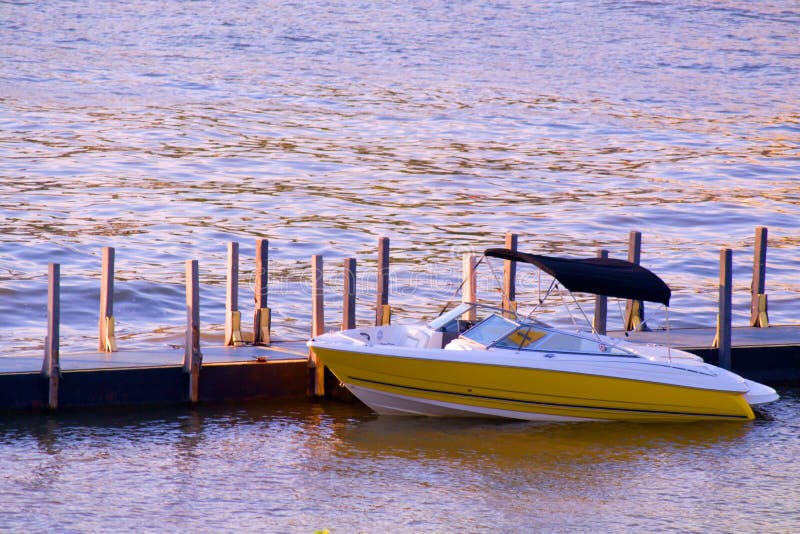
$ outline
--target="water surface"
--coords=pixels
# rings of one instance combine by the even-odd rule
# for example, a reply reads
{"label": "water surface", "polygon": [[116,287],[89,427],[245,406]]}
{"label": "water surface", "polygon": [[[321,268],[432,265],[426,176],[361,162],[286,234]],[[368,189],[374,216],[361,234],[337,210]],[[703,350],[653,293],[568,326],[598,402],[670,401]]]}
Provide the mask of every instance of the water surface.
{"label": "water surface", "polygon": [[[523,251],[592,257],[600,247],[624,258],[630,230],[643,232],[643,261],[673,287],[672,326],[715,324],[719,249],[734,249],[734,325],[748,322],[751,250],[755,226],[769,226],[767,286],[772,323],[797,323],[797,251],[800,244],[800,120],[796,89],[800,84],[800,10],[794,1],[654,2],[332,2],[144,1],[132,2],[0,2],[0,354],[42,354],[48,262],[62,264],[62,355],[95,347],[101,247],[117,248],[116,331],[122,348],[164,347],[184,331],[184,260],[200,259],[204,342],[218,340],[222,330],[226,241],[242,242],[241,309],[250,314],[255,237],[270,239],[270,300],[276,337],[299,339],[308,336],[310,256],[325,254],[327,327],[339,327],[342,258],[355,256],[359,263],[358,321],[373,318],[375,251],[378,236],[392,239],[392,303],[396,321],[433,317],[458,286],[461,253],[500,245],[506,231],[518,232]],[[406,530],[572,530],[797,531],[797,418],[797,395],[791,392],[775,407],[776,419],[739,426],[544,426],[474,422],[388,422],[346,407],[265,407],[2,420],[0,470],[4,507],[0,525],[8,530],[219,529],[302,531],[328,526],[343,531]],[[518,300],[536,301],[538,280],[521,268]],[[480,296],[499,301],[491,269],[481,270]],[[560,325],[570,324],[569,315],[554,309],[545,318]],[[651,327],[664,325],[663,312],[650,307]],[[610,303],[609,326],[620,325],[619,306]]]}
{"label": "water surface", "polygon": [[713,423],[676,425],[607,423],[545,424],[464,420],[376,417],[365,408],[343,404],[256,404],[183,410],[4,418],[0,423],[0,489],[5,497],[0,529],[35,531],[102,531],[125,526],[146,532],[209,531],[309,532],[326,527],[333,532],[452,532],[456,531],[619,532],[796,531],[799,469],[791,454],[776,454],[796,449],[800,424],[798,391],[783,390],[783,401],[764,410],[770,418],[748,423]]}
{"label": "water surface", "polygon": [[[64,347],[93,346],[101,246],[117,247],[117,327],[129,347],[148,343],[155,331],[183,329],[183,261],[200,259],[205,331],[219,332],[223,318],[225,242],[242,242],[242,307],[248,306],[254,238],[270,239],[276,333],[294,338],[307,336],[309,259],[318,252],[327,259],[329,323],[338,324],[341,258],[355,256],[360,263],[360,321],[372,317],[376,237],[391,237],[394,304],[398,317],[430,317],[457,287],[461,253],[500,244],[506,231],[518,232],[522,249],[555,254],[594,255],[600,246],[624,258],[629,231],[643,231],[643,262],[665,278],[674,291],[672,318],[676,326],[714,324],[719,248],[735,249],[735,322],[747,322],[753,230],[761,224],[771,229],[767,273],[771,320],[776,323],[796,323],[796,267],[800,122],[794,90],[800,80],[799,13],[794,2],[742,2],[670,4],[617,2],[502,3],[286,3],[144,1],[132,3],[4,3],[0,9],[0,53],[7,58],[0,69],[0,348],[38,352],[42,344],[47,262],[63,263]],[[497,299],[491,273],[484,272],[483,297]],[[524,279],[519,300],[535,299],[530,279]]]}

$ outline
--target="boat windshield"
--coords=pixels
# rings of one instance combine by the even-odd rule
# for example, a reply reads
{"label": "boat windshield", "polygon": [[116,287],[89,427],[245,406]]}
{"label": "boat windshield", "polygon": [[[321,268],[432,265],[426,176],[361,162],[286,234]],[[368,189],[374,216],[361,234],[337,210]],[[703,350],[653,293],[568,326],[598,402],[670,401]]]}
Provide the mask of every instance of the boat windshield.
{"label": "boat windshield", "polygon": [[517,350],[524,349],[531,349],[538,345],[540,340],[550,333],[533,324],[524,324],[496,344],[502,348],[509,348]]}
{"label": "boat windshield", "polygon": [[533,324],[523,324],[509,335],[495,343],[496,347],[517,350],[532,350],[557,353],[578,353],[586,355],[591,354],[636,357],[636,355],[614,344],[608,340],[585,336],[575,333],[567,333],[549,329],[545,330]]}
{"label": "boat windshield", "polygon": [[468,339],[484,347],[488,347],[499,340],[504,338],[519,328],[520,324],[495,314],[493,314],[488,317],[461,335],[461,337]]}

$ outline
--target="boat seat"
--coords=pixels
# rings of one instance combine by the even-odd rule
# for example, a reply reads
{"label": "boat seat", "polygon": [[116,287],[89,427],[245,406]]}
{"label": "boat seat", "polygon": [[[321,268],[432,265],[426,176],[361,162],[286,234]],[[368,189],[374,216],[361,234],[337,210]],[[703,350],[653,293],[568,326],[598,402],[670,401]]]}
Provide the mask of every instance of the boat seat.
{"label": "boat seat", "polygon": [[406,338],[403,344],[405,346],[409,346],[421,348],[426,347],[431,337],[422,331],[413,330],[409,330],[406,334]]}
{"label": "boat seat", "polygon": [[449,343],[455,339],[457,339],[460,334],[457,332],[444,332],[442,337],[442,341],[441,348],[445,348]]}

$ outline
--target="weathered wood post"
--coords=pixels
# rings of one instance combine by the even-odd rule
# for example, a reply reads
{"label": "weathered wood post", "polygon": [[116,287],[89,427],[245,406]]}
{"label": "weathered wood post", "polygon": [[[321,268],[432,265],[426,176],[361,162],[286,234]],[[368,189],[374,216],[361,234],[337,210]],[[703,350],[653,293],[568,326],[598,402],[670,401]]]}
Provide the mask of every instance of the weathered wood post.
{"label": "weathered wood post", "polygon": [[[593,321],[594,330],[599,334],[604,335],[607,333],[607,297],[603,295],[597,295],[595,299],[595,307]],[[599,249],[596,256],[601,259],[607,259],[609,256],[608,250],[603,249]]]}
{"label": "weathered wood post", "polygon": [[390,245],[389,238],[385,237],[380,237],[378,244],[378,257],[376,289],[376,325],[378,326],[391,324],[391,308],[389,304],[389,257]]}
{"label": "weathered wood post", "polygon": [[[462,290],[462,302],[467,303],[474,303],[477,299],[477,277],[476,273],[477,261],[476,255],[469,253],[464,253],[462,260],[462,277],[463,281]],[[473,308],[462,315],[462,319],[469,321],[476,321],[476,310]]]}
{"label": "weathered wood post", "polygon": [[[312,338],[324,334],[325,329],[324,318],[323,256],[315,254],[312,258],[312,329],[311,334]],[[312,349],[309,355],[309,365],[311,369],[313,386],[312,393],[315,396],[324,396],[324,365],[318,358]]]}
{"label": "weathered wood post", "polygon": [[[516,312],[517,305],[516,300],[516,262],[507,260],[504,263],[503,293],[502,298],[502,308],[512,314]],[[505,236],[505,248],[509,249],[513,251],[517,251],[518,243],[518,235],[513,233],[507,232]]]}
{"label": "weathered wood post", "polygon": [[98,324],[99,336],[99,351],[104,352],[112,352],[117,351],[117,346],[114,333],[115,320],[113,314],[114,286],[114,270],[115,250],[111,247],[104,247],[102,251],[102,264],[100,298],[100,308]]}
{"label": "weathered wood post", "polygon": [[731,249],[721,249],[720,254],[719,297],[719,311],[717,323],[717,332],[715,340],[715,345],[718,349],[719,366],[725,369],[731,369],[731,337],[732,333],[731,329],[732,305],[732,253]]}
{"label": "weathered wood post", "polygon": [[235,242],[228,242],[227,272],[226,310],[224,346],[232,346],[241,344],[242,340],[241,331],[241,316],[238,305],[239,263],[239,243]]}
{"label": "weathered wood post", "polygon": [[[638,300],[627,300],[624,321],[624,327],[625,331],[638,330],[648,330],[644,325],[644,305],[642,301]],[[635,231],[630,231],[629,238],[628,261],[637,265],[640,263],[641,249],[641,232]]]}
{"label": "weathered wood post", "polygon": [[765,328],[769,326],[768,314],[767,297],[765,290],[765,279],[767,244],[767,234],[768,232],[766,227],[757,227],[755,233],[754,254],[753,275],[751,287],[751,311],[750,322],[751,326]]}
{"label": "weathered wood post", "polygon": [[48,269],[48,319],[47,336],[45,342],[45,352],[42,370],[42,374],[48,381],[48,409],[53,410],[58,409],[59,399],[60,369],[59,341],[60,331],[60,265],[56,263],[50,263]]}
{"label": "weathered wood post", "polygon": [[356,327],[356,269],[356,258],[346,258],[344,261],[344,278],[343,301],[343,307],[342,330],[352,329]]}
{"label": "weathered wood post", "polygon": [[200,318],[199,295],[199,267],[198,260],[187,260],[185,264],[186,286],[187,326],[186,334],[184,364],[184,371],[189,374],[189,399],[191,403],[197,403],[199,398],[199,377],[202,360],[202,355],[200,349]]}
{"label": "weathered wood post", "polygon": [[253,318],[254,330],[254,343],[257,344],[269,345],[271,341],[271,311],[268,305],[268,240],[260,238],[256,240],[256,268],[254,284],[255,303],[254,320]]}

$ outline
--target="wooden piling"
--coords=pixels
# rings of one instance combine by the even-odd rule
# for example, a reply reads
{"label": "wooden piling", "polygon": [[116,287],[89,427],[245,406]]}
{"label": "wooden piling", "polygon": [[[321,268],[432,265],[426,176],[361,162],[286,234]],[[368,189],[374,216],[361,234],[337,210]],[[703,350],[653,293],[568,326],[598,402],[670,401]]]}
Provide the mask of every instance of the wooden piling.
{"label": "wooden piling", "polygon": [[389,303],[389,257],[390,245],[389,238],[385,237],[381,237],[378,242],[378,253],[376,291],[376,325],[386,325],[390,324],[391,316],[391,309]]}
{"label": "wooden piling", "polygon": [[732,253],[731,249],[721,249],[720,254],[719,304],[719,312],[717,324],[717,334],[716,339],[718,350],[720,367],[727,369],[731,369],[731,342],[732,294]]}
{"label": "wooden piling", "polygon": [[757,227],[755,233],[754,252],[753,275],[751,287],[751,307],[750,326],[765,328],[769,326],[767,300],[765,289],[766,257],[767,251],[767,236],[768,232],[766,227]]}
{"label": "wooden piling", "polygon": [[352,329],[356,327],[356,269],[356,258],[346,258],[344,261],[344,277],[343,300],[343,307],[342,330]]}
{"label": "wooden piling", "polygon": [[271,341],[271,311],[268,307],[268,240],[259,238],[256,242],[256,265],[254,285],[255,303],[254,320],[253,318],[254,330],[254,344],[270,345]]}
{"label": "wooden piling", "polygon": [[[322,335],[325,331],[324,314],[323,257],[315,254],[312,258],[312,325],[311,334],[312,338]],[[309,355],[309,364],[312,369],[312,381],[313,385],[312,392],[313,396],[324,396],[325,391],[324,386],[324,364],[320,361],[312,350]]]}
{"label": "wooden piling", "polygon": [[[642,301],[638,300],[627,300],[624,321],[624,328],[626,331],[637,330],[648,330],[644,325],[644,305]],[[641,251],[641,232],[635,231],[631,231],[629,235],[628,261],[637,265],[640,263]]]}
{"label": "wooden piling", "polygon": [[104,247],[102,251],[102,268],[101,275],[100,308],[98,324],[99,344],[99,351],[104,352],[112,352],[117,351],[117,347],[114,332],[115,322],[113,312],[114,286],[114,270],[115,250],[111,247]]}
{"label": "wooden piling", "polygon": [[225,321],[225,327],[224,346],[234,346],[242,343],[241,328],[241,316],[238,305],[239,263],[239,243],[235,242],[228,242],[227,270],[226,312]]}
{"label": "wooden piling", "polygon": [[[515,292],[516,286],[516,261],[505,260],[504,265],[504,270],[502,302],[502,308],[511,313],[516,312],[516,296]],[[518,235],[513,233],[507,232],[505,236],[505,248],[516,251],[518,246]]]}
{"label": "wooden piling", "polygon": [[[462,290],[462,302],[467,303],[474,303],[477,299],[477,276],[476,272],[477,262],[477,256],[471,253],[464,253],[462,260],[462,277],[463,281]],[[469,321],[476,321],[476,310],[473,308],[461,316],[463,319]]]}
{"label": "wooden piling", "polygon": [[199,378],[202,356],[200,349],[200,318],[199,295],[199,267],[198,260],[187,260],[185,264],[186,288],[187,326],[186,334],[184,364],[184,371],[189,374],[189,399],[191,403],[197,403],[199,396]]}
{"label": "wooden piling", "polygon": [[45,343],[45,353],[42,370],[42,374],[47,380],[48,401],[47,405],[50,410],[58,409],[59,401],[60,369],[59,341],[60,331],[60,265],[56,263],[50,263],[48,269],[48,320],[47,335]]}
{"label": "wooden piling", "polygon": [[[594,330],[599,334],[604,335],[607,333],[607,297],[603,295],[597,295],[595,299],[595,307],[593,321]],[[597,257],[603,259],[607,259],[609,255],[608,250],[603,249],[599,249],[597,253]]]}

